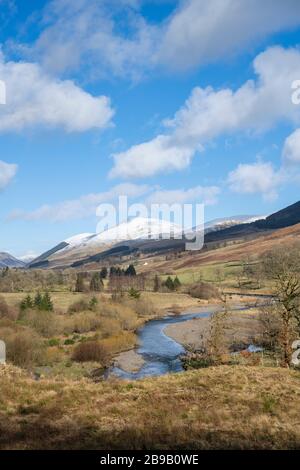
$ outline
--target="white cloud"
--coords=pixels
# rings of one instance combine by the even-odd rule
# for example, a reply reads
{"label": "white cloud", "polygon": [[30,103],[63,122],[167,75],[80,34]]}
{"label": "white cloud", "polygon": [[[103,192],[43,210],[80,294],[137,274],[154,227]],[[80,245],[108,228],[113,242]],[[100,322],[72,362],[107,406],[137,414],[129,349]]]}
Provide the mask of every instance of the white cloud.
{"label": "white cloud", "polygon": [[165,120],[166,133],[158,136],[152,140],[141,144],[135,145],[124,152],[114,154],[114,167],[111,172],[112,177],[141,177],[150,176],[165,170],[178,170],[186,167],[190,164],[195,153],[206,143],[219,136],[240,132],[263,132],[282,120],[286,120],[296,123],[300,121],[300,109],[291,102],[291,85],[295,78],[300,77],[300,52],[296,49],[284,49],[280,47],[273,47],[258,55],[255,59],[253,64],[257,79],[248,81],[235,91],[228,89],[215,90],[210,87],[204,88],[196,87],[184,105],[175,115],[173,119]]}
{"label": "white cloud", "polygon": [[2,190],[11,182],[15,175],[17,171],[18,167],[16,164],[9,164],[5,162],[0,160],[0,191]]}
{"label": "white cloud", "polygon": [[149,187],[146,185],[136,185],[128,183],[118,185],[105,192],[99,193],[93,193],[81,196],[79,199],[68,200],[52,205],[44,205],[30,212],[26,212],[22,210],[14,210],[8,217],[9,220],[20,220],[35,221],[43,219],[53,222],[62,222],[73,219],[81,219],[97,215],[96,214],[96,208],[100,203],[117,201],[116,200],[119,195],[127,195],[128,198],[133,198],[141,196],[149,191]]}
{"label": "white cloud", "polygon": [[279,169],[275,170],[271,162],[258,162],[251,164],[240,164],[236,169],[229,173],[227,181],[231,190],[237,193],[244,194],[251,194],[258,193],[262,194],[264,199],[272,201],[277,197],[277,193],[281,186],[288,184],[295,183],[299,184],[300,180],[300,129],[297,129],[285,139],[283,146],[281,163]]}
{"label": "white cloud", "polygon": [[251,164],[239,164],[237,168],[229,174],[228,179],[229,186],[232,191],[241,194],[253,194],[258,193],[262,194],[265,200],[271,201],[277,198],[277,188],[282,181],[282,177],[281,173],[275,170],[270,162],[258,162]]}
{"label": "white cloud", "polygon": [[111,107],[109,98],[105,96],[94,97],[77,86],[71,80],[58,80],[45,73],[39,65],[26,62],[6,62],[0,55],[0,76],[6,85],[6,104],[0,107],[0,132],[21,130],[27,127],[42,126],[51,128],[60,127],[70,132],[82,132],[94,128],[102,129],[110,125],[112,117],[114,113]]}
{"label": "white cloud", "polygon": [[115,166],[110,173],[110,177],[146,177],[164,171],[180,170],[188,166],[191,161],[194,151],[192,147],[176,145],[170,136],[160,135],[151,141],[131,147],[128,151],[119,153],[113,155]]}
{"label": "white cloud", "polygon": [[299,164],[300,162],[300,129],[296,129],[285,141],[283,151],[283,155],[284,163],[287,164]]}
{"label": "white cloud", "polygon": [[190,188],[186,190],[182,189],[170,190],[158,190],[154,192],[149,196],[147,200],[148,204],[172,204],[176,203],[180,204],[189,203],[193,202],[202,203],[206,205],[215,205],[218,201],[218,196],[220,193],[220,189],[216,186],[195,186],[197,187]]}
{"label": "white cloud", "polygon": [[300,24],[300,2],[296,0],[250,0],[184,0],[166,24],[162,39],[157,54],[157,61],[167,65],[172,68],[184,69],[226,57],[230,54],[238,52],[257,42],[270,34],[283,30],[292,28]]}
{"label": "white cloud", "polygon": [[115,186],[107,191],[100,193],[93,193],[81,196],[77,199],[63,201],[52,205],[43,205],[32,211],[28,212],[19,209],[15,210],[9,214],[8,220],[22,220],[31,221],[46,220],[52,222],[62,222],[74,219],[82,219],[96,215],[96,210],[99,204],[104,203],[112,203],[116,205],[116,210],[118,210],[118,196],[127,196],[129,205],[134,200],[138,199],[141,203],[141,198],[146,197],[144,201],[146,207],[153,203],[167,203],[171,204],[175,202],[181,204],[191,202],[203,203],[207,205],[212,205],[217,203],[220,188],[213,186],[198,186],[188,189],[162,190],[146,185],[138,185],[130,183],[124,183]]}
{"label": "white cloud", "polygon": [[138,78],[150,64],[156,38],[157,30],[155,26],[148,24],[139,11],[139,1],[129,0],[54,0],[49,2],[43,12],[41,25],[45,28],[33,46],[19,46],[19,51],[27,57],[40,60],[45,68],[55,73],[61,73],[79,70],[84,65],[85,78],[99,78],[113,74],[119,76],[128,76],[134,79]]}
{"label": "white cloud", "polygon": [[85,79],[87,74],[92,78],[111,74],[126,76],[135,79],[143,75],[145,71],[162,65],[170,69],[185,69],[223,58],[252,46],[271,34],[291,29],[300,24],[300,5],[298,0],[205,0],[182,0],[174,3],[174,8],[171,14],[160,23],[154,24],[145,17],[141,8],[143,2],[138,0],[51,0],[42,12],[41,25],[43,30],[34,45],[15,46],[23,56],[41,60],[46,69],[59,73],[80,70],[84,63]]}

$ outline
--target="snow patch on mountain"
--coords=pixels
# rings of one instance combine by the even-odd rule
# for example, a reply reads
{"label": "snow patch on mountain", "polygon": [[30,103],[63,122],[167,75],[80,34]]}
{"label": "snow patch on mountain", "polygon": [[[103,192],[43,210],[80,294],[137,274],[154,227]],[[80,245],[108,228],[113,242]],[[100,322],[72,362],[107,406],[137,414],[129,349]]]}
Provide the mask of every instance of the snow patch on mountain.
{"label": "snow patch on mountain", "polygon": [[74,247],[79,245],[84,244],[90,239],[96,235],[93,233],[82,233],[68,238],[64,240],[69,246]]}
{"label": "snow patch on mountain", "polygon": [[122,223],[110,229],[104,231],[98,234],[90,240],[91,245],[100,242],[104,243],[108,242],[108,243],[121,241],[143,239],[158,239],[162,236],[169,236],[171,237],[182,232],[182,227],[171,222],[163,220],[151,218],[136,217],[130,221]]}

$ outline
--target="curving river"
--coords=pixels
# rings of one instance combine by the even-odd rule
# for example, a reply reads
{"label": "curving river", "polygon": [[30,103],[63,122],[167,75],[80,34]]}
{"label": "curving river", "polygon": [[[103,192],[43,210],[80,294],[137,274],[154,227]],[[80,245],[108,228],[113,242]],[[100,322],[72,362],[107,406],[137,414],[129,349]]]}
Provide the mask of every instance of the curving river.
{"label": "curving river", "polygon": [[127,372],[118,367],[109,368],[108,375],[112,374],[121,378],[128,379],[137,379],[149,376],[156,376],[172,372],[181,372],[183,369],[180,357],[185,352],[185,348],[164,333],[165,328],[171,324],[184,322],[191,319],[208,317],[211,312],[189,313],[178,316],[167,316],[160,319],[151,320],[138,330],[139,346],[136,350],[137,354],[141,355],[145,362],[138,372]]}

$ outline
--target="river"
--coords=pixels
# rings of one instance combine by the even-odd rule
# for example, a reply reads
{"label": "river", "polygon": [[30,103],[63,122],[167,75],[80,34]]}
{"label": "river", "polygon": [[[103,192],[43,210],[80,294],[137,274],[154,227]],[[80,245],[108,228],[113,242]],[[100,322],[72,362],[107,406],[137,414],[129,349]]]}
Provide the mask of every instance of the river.
{"label": "river", "polygon": [[[125,379],[135,380],[149,376],[157,376],[169,373],[183,371],[182,362],[180,358],[186,351],[183,346],[165,334],[165,330],[168,325],[176,323],[176,324],[184,322],[188,320],[207,317],[211,315],[211,311],[203,312],[203,311],[196,313],[187,313],[179,315],[174,315],[166,316],[162,318],[149,321],[137,331],[138,336],[139,346],[135,352],[140,355],[145,362],[137,372],[128,372],[116,366],[109,368],[105,375],[107,377],[113,375]],[[235,306],[234,310],[247,310],[250,308],[255,308],[256,305],[246,306]],[[250,344],[248,350],[254,352],[262,349]],[[263,296],[265,298],[272,296]]]}
{"label": "river", "polygon": [[140,346],[136,350],[137,354],[141,355],[145,362],[138,372],[127,372],[118,367],[109,368],[108,375],[114,375],[126,379],[137,379],[149,376],[157,376],[172,372],[179,372],[183,370],[182,363],[179,357],[185,353],[185,348],[164,333],[165,328],[171,324],[184,322],[192,319],[208,317],[211,314],[208,312],[203,312],[199,313],[188,313],[176,316],[167,316],[160,319],[151,320],[138,330],[138,337]]}

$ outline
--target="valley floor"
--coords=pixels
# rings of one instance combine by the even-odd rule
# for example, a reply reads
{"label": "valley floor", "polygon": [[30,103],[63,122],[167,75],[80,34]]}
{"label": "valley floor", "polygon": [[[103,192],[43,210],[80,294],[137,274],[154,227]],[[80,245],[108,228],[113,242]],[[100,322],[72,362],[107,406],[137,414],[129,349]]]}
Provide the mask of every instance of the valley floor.
{"label": "valley floor", "polygon": [[198,449],[291,449],[300,448],[300,372],[279,368],[228,366],[215,367],[133,382],[123,381],[111,381],[95,384],[89,381],[49,380],[35,381],[19,369],[9,366],[0,366],[0,449]]}

